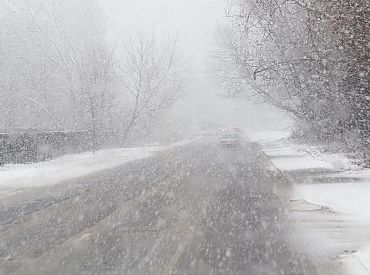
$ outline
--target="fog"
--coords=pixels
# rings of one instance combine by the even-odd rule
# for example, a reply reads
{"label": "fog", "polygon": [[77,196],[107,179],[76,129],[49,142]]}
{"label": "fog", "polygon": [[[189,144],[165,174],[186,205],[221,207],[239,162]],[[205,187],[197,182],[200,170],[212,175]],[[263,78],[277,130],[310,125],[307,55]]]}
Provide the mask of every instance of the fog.
{"label": "fog", "polygon": [[187,78],[187,87],[181,98],[167,114],[167,119],[177,124],[196,130],[203,121],[215,121],[227,125],[237,127],[259,129],[277,129],[286,128],[290,123],[290,118],[275,109],[260,103],[258,99],[247,97],[228,98],[225,91],[220,86],[210,69],[211,57],[216,47],[216,31],[218,26],[224,23],[226,0],[161,0],[157,1],[147,0],[130,1],[106,0],[101,1],[104,9],[109,38],[113,41],[119,41],[137,29],[143,29],[166,35],[175,35],[178,40],[181,63],[186,68]]}
{"label": "fog", "polygon": [[343,275],[370,274],[370,122],[369,59],[370,0],[323,1],[301,0],[0,0],[0,274],[98,274],[190,274]]}

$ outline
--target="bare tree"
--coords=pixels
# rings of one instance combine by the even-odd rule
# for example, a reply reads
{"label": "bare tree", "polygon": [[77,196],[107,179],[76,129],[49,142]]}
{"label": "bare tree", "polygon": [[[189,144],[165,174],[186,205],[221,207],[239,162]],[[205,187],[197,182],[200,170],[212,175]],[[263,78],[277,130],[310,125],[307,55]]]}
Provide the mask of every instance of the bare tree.
{"label": "bare tree", "polygon": [[112,80],[114,72],[114,49],[110,49],[97,42],[96,44],[89,44],[76,58],[75,62],[77,69],[81,92],[86,101],[90,118],[90,129],[92,137],[94,152],[98,147],[100,137],[104,135],[107,128],[106,125],[106,116],[112,106],[112,102],[114,99],[114,94],[109,88],[109,84]]}
{"label": "bare tree", "polygon": [[131,36],[123,43],[121,61],[119,65],[119,69],[124,93],[128,95],[127,99],[128,103],[127,109],[128,119],[124,126],[124,130],[123,139],[126,140],[130,132],[140,118],[147,116],[153,116],[159,111],[171,107],[184,88],[184,80],[178,70],[178,66],[176,58],[176,40],[170,38],[159,40],[154,32],[148,35],[139,30],[135,35]]}
{"label": "bare tree", "polygon": [[[6,129],[32,127],[38,126],[50,127],[58,123],[58,110],[52,106],[53,101],[50,92],[51,84],[55,67],[50,61],[43,50],[47,48],[47,42],[41,39],[36,31],[32,20],[37,6],[32,2],[17,1],[13,2],[7,1],[1,2],[1,54],[0,69],[2,77],[1,79],[0,92],[4,101],[1,110],[3,114],[2,117],[6,119],[2,124]],[[43,22],[44,18],[40,16],[39,20]]]}
{"label": "bare tree", "polygon": [[306,133],[321,139],[340,138],[346,139],[347,134],[352,140],[357,131],[361,132],[359,142],[366,142],[369,130],[369,74],[367,69],[369,64],[369,33],[368,35],[370,5],[367,0],[357,4],[350,0],[342,2],[317,0],[307,1],[264,0],[260,1],[242,0],[229,0],[226,12],[228,23],[220,33],[220,49],[216,54],[217,65],[215,66],[217,75],[229,89],[231,95],[248,92],[253,95],[284,110],[293,116],[301,127],[306,128]]}
{"label": "bare tree", "polygon": [[1,4],[0,15],[0,94],[2,101],[0,108],[0,128],[21,128],[90,130],[94,151],[102,139],[110,134],[125,140],[135,127],[146,127],[148,122],[159,118],[164,109],[171,107],[183,89],[184,83],[178,64],[175,39],[167,38],[160,39],[153,33],[149,35],[139,31],[124,41],[119,52],[107,41],[105,27],[98,1],[88,0],[75,1],[71,0],[4,0]]}

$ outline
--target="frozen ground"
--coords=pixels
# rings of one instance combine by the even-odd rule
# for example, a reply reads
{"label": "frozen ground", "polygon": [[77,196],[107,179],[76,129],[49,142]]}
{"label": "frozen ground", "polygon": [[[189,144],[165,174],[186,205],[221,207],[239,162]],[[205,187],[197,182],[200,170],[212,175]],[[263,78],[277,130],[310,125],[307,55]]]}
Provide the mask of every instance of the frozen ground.
{"label": "frozen ground", "polygon": [[86,152],[86,153],[66,155],[49,161],[29,164],[10,164],[0,167],[0,199],[10,196],[27,188],[56,184],[67,180],[84,176],[99,171],[116,167],[128,162],[148,157],[154,153],[160,151],[189,142],[185,141],[166,146],[155,146],[132,148],[120,148],[96,151],[96,153]]}
{"label": "frozen ground", "polygon": [[[281,171],[294,183],[295,190],[292,215],[300,224],[307,235],[311,235],[311,239],[320,239],[320,243],[330,250],[322,253],[334,258],[342,264],[346,274],[370,274],[370,235],[369,231],[370,217],[370,169],[365,169],[357,165],[355,161],[342,154],[335,154],[324,152],[319,147],[297,144],[289,140],[290,131],[270,131],[268,132],[249,132],[248,137],[250,141],[259,143],[262,149],[276,167]],[[317,207],[325,206],[321,209],[331,209],[335,211],[318,211]],[[356,247],[354,251],[345,249],[346,245],[350,247]],[[344,250],[341,255],[336,255],[340,249]]]}

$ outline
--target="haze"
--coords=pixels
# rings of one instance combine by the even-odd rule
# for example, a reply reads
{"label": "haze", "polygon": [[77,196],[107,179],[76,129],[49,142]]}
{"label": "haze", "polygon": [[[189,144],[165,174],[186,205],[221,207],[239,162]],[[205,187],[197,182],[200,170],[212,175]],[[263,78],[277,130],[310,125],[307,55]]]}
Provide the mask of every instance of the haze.
{"label": "haze", "polygon": [[208,71],[209,63],[208,59],[215,47],[215,33],[218,25],[224,22],[226,0],[161,0],[157,1],[147,0],[130,1],[126,0],[101,0],[106,17],[109,37],[114,41],[122,39],[127,35],[138,29],[154,30],[159,33],[175,35],[179,41],[179,51],[189,76],[186,93],[169,113],[169,118],[182,125],[191,125],[191,128],[199,128],[199,124],[204,121],[215,121],[240,127],[248,127],[261,129],[272,128],[278,129],[288,127],[289,119],[270,106],[265,106],[255,101],[250,102],[245,98],[230,99],[219,97],[225,93],[218,85]]}
{"label": "haze", "polygon": [[113,275],[122,274],[152,275],[199,274],[236,275],[357,275],[370,274],[370,41],[370,0],[319,1],[307,0],[0,0],[0,274],[18,275],[69,274]]}

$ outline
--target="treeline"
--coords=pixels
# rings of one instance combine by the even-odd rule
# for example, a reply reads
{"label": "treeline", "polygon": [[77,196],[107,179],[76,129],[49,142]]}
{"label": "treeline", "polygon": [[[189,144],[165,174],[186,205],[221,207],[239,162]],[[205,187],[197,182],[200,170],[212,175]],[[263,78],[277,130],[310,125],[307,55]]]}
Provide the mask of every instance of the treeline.
{"label": "treeline", "polygon": [[88,131],[57,131],[41,132],[29,129],[25,132],[21,132],[8,134],[0,133],[0,166],[9,163],[27,163],[43,161],[67,154],[84,152],[94,150],[92,147],[93,143],[91,139],[91,136]]}
{"label": "treeline", "polygon": [[117,142],[122,143],[128,140],[133,131],[145,132],[145,128],[154,123],[165,109],[171,107],[183,89],[184,81],[178,64],[176,41],[168,37],[159,37],[156,33],[137,30],[129,34],[123,33],[120,41],[112,41],[108,39],[102,10],[97,1],[91,0],[3,0],[0,4],[0,130],[5,133],[27,129],[34,129],[88,131],[92,138],[95,148],[106,141],[108,135],[117,137]]}
{"label": "treeline", "polygon": [[370,142],[370,99],[369,82],[370,60],[370,2],[366,0],[262,0],[258,1],[246,0],[229,0],[226,14],[227,22],[220,30],[218,38],[219,48],[217,55],[216,72],[232,96],[247,92],[257,96],[290,114],[297,122],[296,133],[315,141],[326,141],[339,140],[349,146],[360,146],[363,152],[368,150]]}

